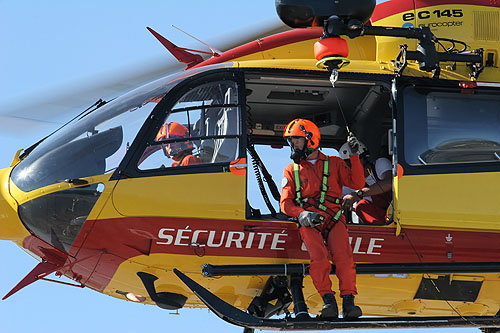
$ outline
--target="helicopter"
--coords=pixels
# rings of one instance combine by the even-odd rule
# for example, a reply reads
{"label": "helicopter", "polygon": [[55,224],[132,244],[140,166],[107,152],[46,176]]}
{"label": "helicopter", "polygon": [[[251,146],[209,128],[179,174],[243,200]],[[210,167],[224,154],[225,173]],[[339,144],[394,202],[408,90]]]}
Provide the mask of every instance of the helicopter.
{"label": "helicopter", "polygon": [[[301,2],[277,1],[277,7],[290,25],[299,22],[295,30],[265,38],[204,61],[189,56],[188,70],[168,76],[85,112],[53,135],[17,154],[10,168],[2,170],[2,238],[14,241],[41,261],[6,297],[52,273],[70,277],[75,283],[115,297],[168,309],[206,306],[229,322],[250,328],[281,329],[317,329],[371,327],[499,326],[497,314],[499,305],[494,292],[498,279],[498,232],[494,193],[480,199],[470,195],[491,185],[498,165],[495,106],[497,39],[485,22],[497,9],[477,1],[467,6],[452,4],[429,6],[433,2],[417,3],[396,0],[377,5],[368,26],[351,21],[352,15],[335,15],[319,6],[313,16],[290,19]],[[351,224],[349,230],[359,276],[360,301],[365,313],[372,317],[349,322],[298,321],[287,310],[305,299],[311,313],[318,312],[321,302],[307,276],[307,254],[300,242],[295,224],[269,207],[270,214],[262,214],[248,202],[247,161],[253,159],[268,184],[272,184],[263,167],[274,160],[261,162],[255,147],[278,149],[283,146],[282,132],[288,120],[299,117],[310,119],[319,125],[325,147],[339,148],[347,136],[343,118],[372,152],[384,150],[393,158],[394,202],[386,225]],[[320,37],[332,38],[348,35],[349,58],[333,53],[320,69],[311,50]],[[171,168],[165,147],[188,142],[202,163]],[[163,126],[173,121],[184,125],[188,131],[188,138],[158,139]],[[327,18],[323,28],[303,29]],[[433,49],[436,44],[442,47],[442,53]],[[335,72],[334,86],[329,78]],[[271,319],[283,313],[285,318]],[[465,24],[475,23],[473,30]]]}

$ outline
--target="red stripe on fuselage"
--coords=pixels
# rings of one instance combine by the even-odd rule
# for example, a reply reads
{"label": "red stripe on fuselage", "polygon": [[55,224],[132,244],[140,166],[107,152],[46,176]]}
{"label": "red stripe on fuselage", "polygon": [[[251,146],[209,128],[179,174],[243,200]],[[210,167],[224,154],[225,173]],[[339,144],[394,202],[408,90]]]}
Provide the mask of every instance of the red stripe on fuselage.
{"label": "red stripe on fuselage", "polygon": [[192,67],[193,68],[230,61],[235,59],[271,49],[289,44],[312,39],[318,39],[324,34],[322,29],[315,28],[313,29],[296,29],[261,38],[255,41],[243,45],[227,51],[217,57],[213,57],[204,61],[197,65]]}
{"label": "red stripe on fuselage", "polygon": [[[91,221],[87,221],[74,244],[82,245],[80,249],[74,248],[69,252],[76,255],[76,261],[82,260],[65,273],[69,277],[77,276],[85,285],[100,291],[104,290],[120,265],[126,260],[143,255],[158,254],[176,254],[186,256],[217,256],[221,258],[220,263],[224,263],[224,258],[233,265],[238,257],[255,258],[269,258],[269,263],[276,263],[276,259],[284,259],[290,263],[308,259],[307,252],[301,248],[302,243],[296,226],[292,223],[264,221],[213,220],[204,219],[155,217],[127,217],[121,218]],[[355,262],[381,263],[478,262],[497,262],[500,251],[500,233],[410,229],[404,229],[399,237],[395,237],[395,229],[375,226],[352,226],[348,227]],[[39,242],[26,242],[26,248],[43,257]]]}
{"label": "red stripe on fuselage", "polygon": [[446,5],[469,5],[493,7],[500,7],[500,2],[493,0],[416,0],[415,2],[412,0],[389,0],[376,6],[375,10],[370,20],[373,24],[377,21],[394,15],[412,10],[433,6]]}
{"label": "red stripe on fuselage", "polygon": [[378,4],[375,9],[370,19],[371,23],[376,25],[375,22],[381,19],[395,15],[400,13],[409,11],[414,9],[414,0],[390,0],[383,3]]}

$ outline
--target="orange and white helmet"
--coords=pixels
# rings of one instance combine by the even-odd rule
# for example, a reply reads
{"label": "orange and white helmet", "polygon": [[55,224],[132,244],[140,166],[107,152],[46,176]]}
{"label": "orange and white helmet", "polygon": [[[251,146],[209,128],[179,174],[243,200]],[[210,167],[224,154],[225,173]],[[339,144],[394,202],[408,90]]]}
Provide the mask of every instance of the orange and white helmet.
{"label": "orange and white helmet", "polygon": [[[165,141],[171,139],[185,138],[189,138],[189,130],[184,126],[176,122],[169,122],[161,127],[154,141]],[[183,151],[191,151],[194,147],[192,141],[182,141],[178,142],[167,143],[168,146],[166,150],[163,150],[168,157],[172,157]]]}
{"label": "orange and white helmet", "polygon": [[306,140],[307,148],[314,150],[319,149],[319,143],[321,136],[319,129],[313,122],[305,119],[295,119],[289,122],[284,131],[283,135],[285,139],[292,137],[304,137]]}

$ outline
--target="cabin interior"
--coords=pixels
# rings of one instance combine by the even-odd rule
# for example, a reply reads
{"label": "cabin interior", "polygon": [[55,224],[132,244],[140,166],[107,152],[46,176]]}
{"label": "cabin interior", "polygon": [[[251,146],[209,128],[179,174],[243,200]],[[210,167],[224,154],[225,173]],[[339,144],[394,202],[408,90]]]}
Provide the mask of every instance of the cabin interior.
{"label": "cabin interior", "polygon": [[[389,133],[392,129],[393,119],[391,104],[390,87],[388,82],[377,82],[360,79],[345,80],[339,79],[333,88],[327,73],[323,73],[313,76],[309,74],[289,72],[285,74],[267,73],[247,73],[245,77],[247,120],[247,124],[251,124],[251,137],[250,142],[254,143],[261,159],[272,175],[275,182],[279,187],[283,168],[293,161],[289,158],[290,149],[283,137],[283,129],[292,119],[301,118],[312,120],[320,128],[321,136],[320,148],[326,155],[337,155],[337,151],[347,138],[347,128],[352,132],[369,148],[371,161],[379,157],[391,158],[390,154]],[[248,191],[259,191],[255,186],[254,170],[249,167],[248,176]],[[256,205],[249,195],[250,206],[267,212],[266,206],[261,199]],[[278,212],[279,206],[272,202]],[[252,158],[248,156],[249,164]]]}

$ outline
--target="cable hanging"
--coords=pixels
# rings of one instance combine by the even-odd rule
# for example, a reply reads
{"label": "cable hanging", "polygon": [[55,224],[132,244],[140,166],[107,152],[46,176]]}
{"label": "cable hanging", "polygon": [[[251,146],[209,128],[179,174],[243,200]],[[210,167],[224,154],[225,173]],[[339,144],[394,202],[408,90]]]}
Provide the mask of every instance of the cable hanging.
{"label": "cable hanging", "polygon": [[265,166],[256,151],[253,141],[252,118],[251,120],[250,106],[247,110],[248,140],[247,150],[251,157],[254,171],[258,186],[263,198],[265,203],[273,217],[277,216],[276,215],[276,211],[271,202],[264,186],[264,182],[261,175],[263,175],[266,182],[270,191],[273,196],[273,198],[279,202],[280,198],[280,194],[278,189],[270,174],[265,167]]}

